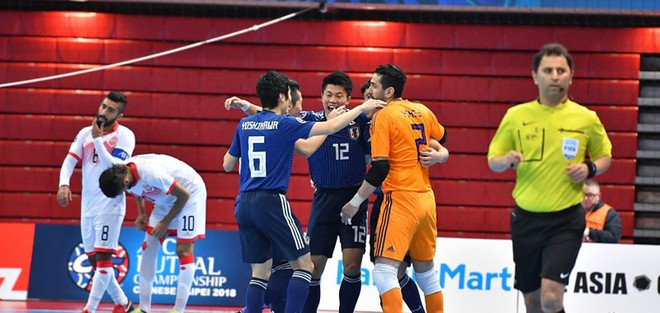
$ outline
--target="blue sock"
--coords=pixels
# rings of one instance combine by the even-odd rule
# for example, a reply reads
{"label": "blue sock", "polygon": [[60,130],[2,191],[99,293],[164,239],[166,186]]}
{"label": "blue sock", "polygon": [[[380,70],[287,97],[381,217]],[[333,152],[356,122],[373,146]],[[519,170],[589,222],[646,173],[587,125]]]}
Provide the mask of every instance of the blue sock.
{"label": "blue sock", "polygon": [[293,273],[288,285],[287,291],[286,306],[285,313],[297,313],[302,312],[309,292],[309,288],[311,277],[311,273],[303,270],[295,270]]}
{"label": "blue sock", "polygon": [[263,308],[264,301],[264,297],[267,286],[267,281],[253,277],[252,278],[247,289],[246,298],[246,308],[248,313],[258,313],[262,312]]}
{"label": "blue sock", "polygon": [[304,305],[303,313],[316,313],[320,300],[320,279],[312,279],[309,285],[309,292],[306,301]]}
{"label": "blue sock", "polygon": [[271,274],[265,296],[265,304],[270,305],[272,311],[276,313],[284,313],[285,311],[286,303],[287,287],[292,276],[293,270],[288,262],[285,264],[281,264],[275,267],[273,272]]}
{"label": "blue sock", "polygon": [[340,287],[339,296],[339,313],[351,313],[355,311],[355,307],[359,297],[362,283],[361,279],[361,275],[355,276],[347,276],[344,274]]}
{"label": "blue sock", "polygon": [[425,313],[425,311],[421,301],[418,288],[415,282],[407,275],[399,280],[399,283],[404,301],[411,311],[413,313]]}

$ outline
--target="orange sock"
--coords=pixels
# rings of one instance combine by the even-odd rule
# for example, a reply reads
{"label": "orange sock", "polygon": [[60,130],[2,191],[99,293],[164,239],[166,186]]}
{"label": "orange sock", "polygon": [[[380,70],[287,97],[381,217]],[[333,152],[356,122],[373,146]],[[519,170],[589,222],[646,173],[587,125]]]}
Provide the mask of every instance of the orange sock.
{"label": "orange sock", "polygon": [[400,288],[394,288],[381,295],[382,302],[383,306],[383,313],[401,313],[403,306],[403,300],[401,290]]}
{"label": "orange sock", "polygon": [[425,301],[427,308],[427,312],[430,313],[443,313],[444,311],[443,295],[442,291],[440,291],[435,293],[428,295],[425,296]]}

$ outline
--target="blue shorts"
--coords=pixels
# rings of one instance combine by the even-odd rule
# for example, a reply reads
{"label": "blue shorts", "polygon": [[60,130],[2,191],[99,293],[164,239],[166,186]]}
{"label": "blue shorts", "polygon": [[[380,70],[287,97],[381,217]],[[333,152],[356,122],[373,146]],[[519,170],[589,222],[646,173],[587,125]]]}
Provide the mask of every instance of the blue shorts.
{"label": "blue shorts", "polygon": [[291,261],[295,260],[309,252],[309,247],[304,239],[300,222],[293,214],[285,195],[277,191],[250,191],[242,193],[236,214],[238,224],[241,243],[243,262],[252,264],[264,262],[276,255],[281,258]]}
{"label": "blue shorts", "polygon": [[364,250],[366,246],[367,224],[368,201],[365,200],[360,206],[358,211],[351,221],[351,225],[346,225],[342,223],[340,214],[343,206],[351,200],[360,187],[353,187],[342,189],[317,189],[314,194],[312,205],[312,211],[310,216],[307,234],[309,241],[311,255],[323,255],[329,258],[332,257],[338,235],[339,236],[342,249],[353,248],[360,248]]}

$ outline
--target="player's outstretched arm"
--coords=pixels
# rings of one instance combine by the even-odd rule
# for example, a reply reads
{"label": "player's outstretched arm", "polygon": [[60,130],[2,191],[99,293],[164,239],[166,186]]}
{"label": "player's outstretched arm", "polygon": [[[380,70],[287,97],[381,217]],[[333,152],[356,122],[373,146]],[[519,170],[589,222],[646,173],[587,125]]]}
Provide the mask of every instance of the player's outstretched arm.
{"label": "player's outstretched arm", "polygon": [[235,109],[240,109],[245,112],[248,116],[253,115],[257,113],[263,109],[259,106],[255,105],[248,101],[237,97],[233,96],[225,100],[224,106],[226,110]]}
{"label": "player's outstretched arm", "polygon": [[323,143],[327,137],[327,135],[322,135],[320,136],[316,136],[305,139],[300,139],[295,142],[294,148],[294,152],[304,158],[308,158],[318,150],[318,149]]}
{"label": "player's outstretched arm", "polygon": [[362,113],[370,112],[384,107],[387,104],[383,101],[373,99],[369,99],[362,104],[344,113],[338,117],[326,122],[318,122],[313,125],[311,130],[309,136],[326,135],[332,134],[340,130],[345,127]]}
{"label": "player's outstretched arm", "polygon": [[[294,151],[299,155],[305,158],[309,158],[313,154],[314,154],[327,138],[327,135],[320,135],[305,139],[300,139],[296,141],[294,147]],[[335,118],[348,111],[348,110],[345,106],[341,106],[334,109],[328,114],[327,119],[331,120]]]}

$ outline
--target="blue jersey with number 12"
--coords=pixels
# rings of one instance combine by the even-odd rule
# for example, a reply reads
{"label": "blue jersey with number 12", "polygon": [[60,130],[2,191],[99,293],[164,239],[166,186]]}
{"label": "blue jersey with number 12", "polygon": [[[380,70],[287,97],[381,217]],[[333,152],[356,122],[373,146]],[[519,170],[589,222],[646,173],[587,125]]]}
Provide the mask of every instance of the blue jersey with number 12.
{"label": "blue jersey with number 12", "polygon": [[[366,175],[366,164],[365,155],[370,154],[369,131],[369,118],[363,113],[347,126],[334,134],[328,136],[324,143],[319,147],[317,151],[308,158],[309,170],[312,180],[317,188],[326,189],[337,189],[354,187],[361,185]],[[326,121],[324,111],[315,112],[311,111],[302,111],[298,116],[307,121]]]}
{"label": "blue jersey with number 12", "polygon": [[296,140],[308,137],[314,123],[305,121],[290,116],[278,115],[270,111],[265,110],[257,114],[242,119],[239,123],[229,150],[229,154],[240,159],[240,192],[256,190],[279,190],[286,193],[288,187],[292,168],[294,145]]}

